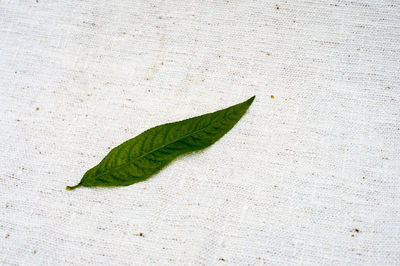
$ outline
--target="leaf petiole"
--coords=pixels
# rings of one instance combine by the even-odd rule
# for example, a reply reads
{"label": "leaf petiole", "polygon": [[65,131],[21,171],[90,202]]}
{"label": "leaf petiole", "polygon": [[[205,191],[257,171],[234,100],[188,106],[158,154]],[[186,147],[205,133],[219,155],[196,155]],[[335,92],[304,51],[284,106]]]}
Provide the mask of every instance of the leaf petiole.
{"label": "leaf petiole", "polygon": [[79,184],[78,184],[74,186],[66,186],[66,190],[73,190],[81,185]]}

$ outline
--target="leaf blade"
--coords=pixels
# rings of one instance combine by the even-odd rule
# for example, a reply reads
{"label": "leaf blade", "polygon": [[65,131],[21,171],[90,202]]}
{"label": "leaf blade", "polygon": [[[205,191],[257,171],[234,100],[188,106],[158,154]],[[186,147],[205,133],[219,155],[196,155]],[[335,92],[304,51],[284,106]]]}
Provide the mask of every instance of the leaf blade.
{"label": "leaf blade", "polygon": [[142,181],[150,177],[159,171],[177,157],[185,153],[203,149],[213,144],[228,132],[240,119],[245,113],[254,100],[255,95],[246,101],[218,111],[187,119],[181,121],[164,124],[148,129],[137,136],[121,144],[110,151],[100,163],[86,172],[77,186],[67,186],[67,190],[71,190],[81,186],[91,187],[100,186],[104,187],[117,186],[125,186]]}

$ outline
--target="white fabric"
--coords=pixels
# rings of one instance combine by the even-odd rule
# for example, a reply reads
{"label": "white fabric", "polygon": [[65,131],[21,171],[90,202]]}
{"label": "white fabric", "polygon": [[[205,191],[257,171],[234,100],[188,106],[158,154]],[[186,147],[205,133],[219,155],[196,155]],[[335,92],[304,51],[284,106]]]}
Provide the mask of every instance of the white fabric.
{"label": "white fabric", "polygon": [[[13,1],[1,0],[0,5],[0,187],[0,263],[4,265],[360,265],[400,265],[400,81],[400,4],[395,0],[377,1],[258,1],[250,0],[218,1],[86,1],[64,0]],[[231,131],[209,149],[180,158],[148,181],[121,188],[65,190],[65,186],[77,184],[86,170],[97,164],[111,148],[153,126],[211,112],[246,100],[253,95],[257,96],[249,111]]]}

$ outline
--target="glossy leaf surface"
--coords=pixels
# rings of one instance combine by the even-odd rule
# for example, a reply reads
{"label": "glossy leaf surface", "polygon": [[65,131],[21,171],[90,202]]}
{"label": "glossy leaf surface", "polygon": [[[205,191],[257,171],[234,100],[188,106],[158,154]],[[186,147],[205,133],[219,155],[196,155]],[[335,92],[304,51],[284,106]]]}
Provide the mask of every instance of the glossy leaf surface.
{"label": "glossy leaf surface", "polygon": [[96,166],[86,172],[80,182],[80,183],[73,187],[67,186],[67,191],[80,186],[91,187],[100,186],[104,187],[117,186],[125,186],[145,180],[156,173],[178,156],[185,153],[199,150],[207,147],[213,144],[230,130],[241,118],[254,100],[255,95],[245,102],[214,112],[184,120],[177,122],[169,123],[154,127],[125,142],[111,150],[107,156]]}

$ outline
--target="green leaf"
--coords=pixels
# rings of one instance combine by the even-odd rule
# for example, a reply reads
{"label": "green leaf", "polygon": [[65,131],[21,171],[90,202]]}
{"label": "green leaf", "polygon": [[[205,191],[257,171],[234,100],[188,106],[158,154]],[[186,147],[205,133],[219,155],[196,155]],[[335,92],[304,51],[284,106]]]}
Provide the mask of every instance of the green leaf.
{"label": "green leaf", "polygon": [[67,186],[66,189],[71,190],[80,186],[91,187],[100,186],[104,187],[117,186],[125,186],[145,180],[159,171],[177,157],[182,154],[203,149],[213,144],[230,130],[240,119],[245,113],[253,101],[255,96],[244,102],[225,109],[199,116],[177,122],[169,123],[154,127],[112,149],[106,157],[96,166],[86,172],[80,182],[75,186]]}

